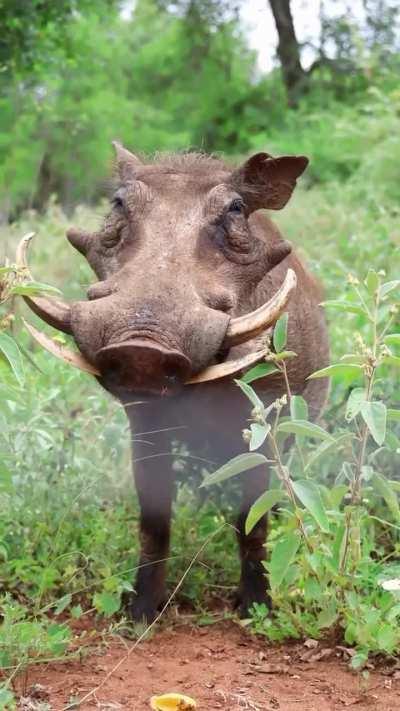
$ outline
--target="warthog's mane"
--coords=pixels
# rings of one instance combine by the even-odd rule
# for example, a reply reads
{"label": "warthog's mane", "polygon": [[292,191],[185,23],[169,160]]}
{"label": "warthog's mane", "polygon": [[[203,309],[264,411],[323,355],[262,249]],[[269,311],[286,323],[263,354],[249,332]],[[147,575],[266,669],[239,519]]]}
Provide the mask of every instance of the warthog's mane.
{"label": "warthog's mane", "polygon": [[[208,185],[210,180],[217,176],[224,179],[235,170],[236,166],[228,161],[223,160],[216,155],[209,155],[204,153],[192,151],[184,151],[176,153],[168,153],[164,152],[156,153],[149,157],[143,156],[143,163],[148,167],[154,166],[155,171],[159,170],[160,172],[181,174],[186,175],[196,181],[203,182]],[[259,190],[258,185],[244,183],[240,178],[236,186],[248,195],[257,194]]]}
{"label": "warthog's mane", "polygon": [[167,152],[156,153],[151,156],[143,156],[143,162],[147,165],[152,165],[157,168],[174,171],[174,172],[190,174],[207,174],[216,171],[227,171],[232,170],[232,166],[230,166],[216,155],[208,155],[200,152],[190,151],[184,151],[176,153],[165,153]]}
{"label": "warthog's mane", "polygon": [[[142,180],[146,181],[146,176],[159,174],[159,176],[171,174],[186,176],[191,184],[197,183],[199,188],[209,189],[215,179],[220,179],[223,183],[237,168],[234,163],[221,158],[217,155],[211,155],[196,151],[186,150],[178,152],[156,152],[152,154],[136,154],[143,166],[144,172]],[[259,191],[258,185],[245,183],[242,179],[238,179],[236,188],[248,195],[255,194]],[[114,175],[108,182],[108,191],[110,195],[122,184],[116,174],[118,170],[114,163]]]}

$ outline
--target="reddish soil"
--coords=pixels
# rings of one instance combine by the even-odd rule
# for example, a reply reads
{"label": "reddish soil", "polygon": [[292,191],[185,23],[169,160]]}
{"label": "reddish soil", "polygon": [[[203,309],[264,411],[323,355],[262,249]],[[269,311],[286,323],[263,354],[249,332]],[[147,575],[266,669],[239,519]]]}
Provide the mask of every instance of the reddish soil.
{"label": "reddish soil", "polygon": [[175,690],[197,699],[199,711],[223,710],[236,711],[335,711],[347,708],[360,710],[400,711],[400,673],[393,667],[371,672],[367,684],[361,689],[358,676],[349,670],[344,648],[321,646],[311,641],[287,645],[271,645],[246,633],[240,626],[229,621],[211,627],[199,628],[184,626],[159,631],[150,639],[135,646],[133,642],[117,638],[103,637],[103,642],[80,661],[30,668],[26,697],[21,703],[20,709],[43,709],[35,698],[47,703],[51,711],[62,711],[71,701],[80,699],[93,690],[91,696],[82,702],[78,709],[89,709],[148,711],[150,696]]}

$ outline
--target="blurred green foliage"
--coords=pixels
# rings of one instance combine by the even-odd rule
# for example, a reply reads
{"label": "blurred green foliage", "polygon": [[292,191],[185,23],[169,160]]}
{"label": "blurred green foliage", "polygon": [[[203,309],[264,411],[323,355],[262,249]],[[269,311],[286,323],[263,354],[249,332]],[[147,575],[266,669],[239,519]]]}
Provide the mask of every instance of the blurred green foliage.
{"label": "blurred green foliage", "polygon": [[[308,89],[297,111],[287,109],[285,92],[278,69],[264,75],[258,68],[256,54],[248,48],[247,38],[234,5],[213,0],[185,0],[172,4],[157,0],[138,0],[129,16],[121,11],[126,4],[111,0],[64,0],[56,2],[1,0],[0,15],[0,218],[13,218],[25,207],[43,208],[54,193],[68,209],[80,202],[96,201],[104,191],[104,183],[110,172],[111,139],[120,139],[138,153],[193,148],[238,155],[257,147],[309,153],[313,160],[310,176],[314,181],[349,177],[358,166],[363,147],[367,150],[365,127],[373,98],[371,92],[378,91],[385,95],[389,104],[399,104],[396,74],[399,64],[393,27],[396,10],[387,2],[369,1],[367,17],[369,28],[365,34],[347,18],[322,23],[320,46],[310,72]],[[386,148],[391,155],[396,126],[382,123],[376,116],[376,131],[367,133],[374,146],[382,139],[382,132],[389,130]],[[334,48],[334,59],[326,59],[326,45]]]}
{"label": "blurred green foliage", "polygon": [[115,8],[96,3],[85,12],[70,13],[57,43],[52,36],[55,27],[49,21],[40,37],[44,47],[27,70],[25,60],[3,76],[0,104],[0,188],[2,199],[0,209],[9,212],[21,204],[42,207],[52,192],[57,194],[65,204],[96,199],[109,168],[111,139],[118,138],[140,151],[172,150],[193,145],[233,152],[249,149],[252,132],[265,124],[267,86],[265,80],[254,78],[255,57],[246,47],[240,29],[230,21],[222,21],[215,27],[193,22],[188,24],[185,19],[161,9],[153,2],[138,2],[132,21],[123,20]]}

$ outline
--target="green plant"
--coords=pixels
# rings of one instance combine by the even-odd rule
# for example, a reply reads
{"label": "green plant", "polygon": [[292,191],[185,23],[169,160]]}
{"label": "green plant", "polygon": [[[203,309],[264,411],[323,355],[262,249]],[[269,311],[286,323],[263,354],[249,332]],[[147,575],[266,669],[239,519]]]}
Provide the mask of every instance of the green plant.
{"label": "green plant", "polygon": [[5,595],[0,601],[2,620],[2,624],[0,628],[0,670],[7,675],[6,681],[0,684],[0,708],[14,708],[15,700],[12,688],[13,681],[18,677],[22,682],[22,690],[24,695],[27,668],[33,663],[47,661],[55,661],[64,657],[73,636],[68,626],[42,616],[32,619],[28,608],[10,597]]}
{"label": "green plant", "polygon": [[[24,385],[24,369],[21,351],[15,339],[5,331],[10,327],[14,320],[12,305],[13,297],[24,295],[56,294],[61,293],[56,289],[46,284],[39,283],[32,280],[26,269],[22,268],[7,263],[0,267],[0,363],[11,370],[20,385]],[[11,303],[10,309],[6,311],[6,305],[7,301]]]}
{"label": "green plant", "polygon": [[[275,327],[273,349],[266,362],[252,369],[237,384],[253,405],[250,428],[242,434],[251,451],[232,460],[204,480],[205,487],[217,483],[262,463],[272,465],[276,483],[252,505],[245,527],[249,532],[264,514],[279,506],[279,516],[269,544],[271,553],[266,565],[275,609],[272,619],[259,605],[254,610],[254,627],[272,639],[305,635],[318,637],[332,627],[340,628],[346,641],[357,646],[358,652],[352,659],[353,668],[362,666],[371,651],[393,653],[400,645],[398,622],[400,607],[397,600],[381,582],[399,574],[400,567],[388,562],[397,552],[400,512],[397,494],[400,484],[395,478],[394,458],[400,451],[400,441],[390,427],[400,420],[400,410],[386,406],[384,400],[386,379],[391,368],[400,368],[400,358],[394,351],[400,344],[400,334],[394,330],[399,304],[393,299],[400,287],[400,280],[383,282],[382,275],[370,269],[362,285],[353,275],[348,278],[355,298],[324,302],[325,306],[342,314],[355,314],[362,317],[366,334],[355,333],[353,351],[342,356],[341,360],[309,376],[341,378],[350,386],[343,426],[333,433],[308,420],[307,404],[301,396],[292,394],[286,372],[285,360],[296,355],[285,351],[287,315],[282,316]],[[266,408],[249,383],[261,377],[266,377],[277,369],[283,372],[287,393]],[[314,477],[321,461],[333,454],[324,482],[317,482]],[[288,435],[294,436],[297,445],[289,454],[285,454],[284,441]],[[389,529],[394,531],[393,540],[384,541]],[[267,447],[267,456],[254,450]]]}

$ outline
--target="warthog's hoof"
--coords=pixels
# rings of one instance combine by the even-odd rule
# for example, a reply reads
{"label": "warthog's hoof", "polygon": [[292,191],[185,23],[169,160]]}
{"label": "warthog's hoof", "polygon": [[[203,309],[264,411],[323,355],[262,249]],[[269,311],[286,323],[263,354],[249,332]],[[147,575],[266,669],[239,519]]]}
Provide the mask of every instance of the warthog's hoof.
{"label": "warthog's hoof", "polygon": [[236,592],[234,599],[234,608],[239,614],[240,618],[245,619],[251,616],[251,609],[254,604],[265,604],[270,611],[272,607],[271,599],[267,591],[264,579],[263,586],[251,587],[246,587],[241,584]]}
{"label": "warthog's hoof", "polygon": [[132,621],[136,623],[151,624],[156,619],[163,607],[165,598],[158,604],[149,596],[141,595],[137,595],[134,593],[130,593],[129,596],[125,597],[124,604],[127,614]]}

